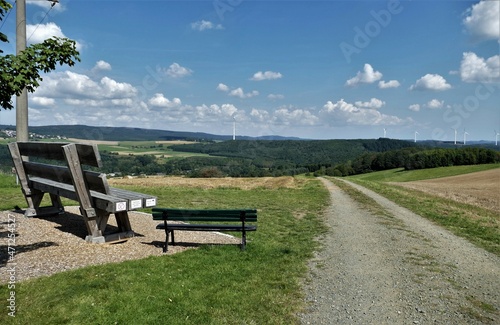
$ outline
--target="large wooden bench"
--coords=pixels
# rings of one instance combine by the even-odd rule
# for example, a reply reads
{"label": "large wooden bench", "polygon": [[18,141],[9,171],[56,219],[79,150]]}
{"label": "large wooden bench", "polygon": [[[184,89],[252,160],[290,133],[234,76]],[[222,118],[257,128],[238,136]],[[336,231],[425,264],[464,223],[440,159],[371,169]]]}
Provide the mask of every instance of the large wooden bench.
{"label": "large wooden bench", "polygon": [[156,228],[165,230],[166,236],[163,252],[168,252],[169,233],[171,237],[171,243],[175,245],[174,230],[185,231],[221,231],[242,232],[241,249],[244,250],[246,245],[246,232],[251,231],[256,231],[258,227],[254,224],[250,225],[246,223],[257,223],[257,210],[253,209],[245,209],[217,210],[213,209],[205,210],[175,209],[167,208],[152,208],[153,220],[162,220],[163,223],[158,224]]}
{"label": "large wooden bench", "polygon": [[[102,168],[102,162],[97,145],[69,143],[23,142],[15,142],[8,145],[24,196],[28,205],[24,215],[30,217],[51,215],[64,213],[64,208],[61,202],[61,196],[78,202],[88,233],[85,239],[89,242],[96,243],[115,241],[134,236],[129,220],[128,211],[144,208],[154,207],[156,203],[156,197],[144,194],[111,187],[108,183],[105,174],[84,169],[84,166]],[[105,233],[109,217],[114,213],[119,231],[112,233]],[[51,205],[41,207],[42,200],[46,192],[50,197]]]}

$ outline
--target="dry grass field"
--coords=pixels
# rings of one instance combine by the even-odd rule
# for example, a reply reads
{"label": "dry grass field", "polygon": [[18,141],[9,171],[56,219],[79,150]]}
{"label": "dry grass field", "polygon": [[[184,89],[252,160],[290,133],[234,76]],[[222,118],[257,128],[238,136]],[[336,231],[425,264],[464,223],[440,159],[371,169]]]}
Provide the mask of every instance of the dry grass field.
{"label": "dry grass field", "polygon": [[427,180],[397,183],[397,185],[406,187],[429,193],[441,197],[448,198],[453,200],[478,206],[494,211],[500,214],[500,168],[496,169],[473,173]]}
{"label": "dry grass field", "polygon": [[69,141],[78,143],[95,144],[112,145],[116,146],[119,145],[119,142],[117,141],[95,140],[83,139],[72,138],[68,138]]}
{"label": "dry grass field", "polygon": [[302,183],[301,179],[289,176],[277,177],[242,178],[232,178],[228,177],[224,178],[197,178],[175,177],[165,176],[167,177],[156,176],[151,177],[139,178],[114,178],[109,180],[111,185],[126,185],[151,186],[155,187],[159,186],[180,187],[189,187],[206,189],[221,188],[237,188],[245,190],[249,190],[257,188],[275,189],[280,188],[297,188]]}

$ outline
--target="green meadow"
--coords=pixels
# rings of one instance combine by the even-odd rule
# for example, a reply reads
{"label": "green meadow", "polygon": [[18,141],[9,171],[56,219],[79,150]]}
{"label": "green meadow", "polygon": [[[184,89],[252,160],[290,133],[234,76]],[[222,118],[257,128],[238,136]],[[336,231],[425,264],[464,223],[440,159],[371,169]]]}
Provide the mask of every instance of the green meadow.
{"label": "green meadow", "polygon": [[[165,201],[171,206],[193,207],[192,197],[196,197],[196,208],[202,201],[206,208],[249,207],[259,209],[258,230],[248,235],[249,241],[245,252],[233,245],[207,246],[177,254],[99,266],[93,266],[27,281],[16,284],[16,318],[8,317],[6,306],[0,314],[0,323],[5,324],[249,324],[296,324],[296,314],[304,305],[301,289],[301,284],[307,272],[307,262],[319,246],[315,238],[326,230],[322,221],[323,209],[328,203],[329,193],[315,178],[297,177],[295,188],[260,188],[249,190],[234,188],[205,189],[181,187],[128,187],[133,190],[157,195],[160,207]],[[1,203],[2,210],[11,209],[13,205],[24,205],[20,191],[10,177],[0,176],[1,193],[12,193],[11,197]],[[0,287],[0,296],[5,303],[10,294],[6,284]]]}
{"label": "green meadow", "polygon": [[[316,239],[327,230],[323,222],[323,210],[329,203],[329,193],[316,178],[299,176],[295,178],[296,187],[255,188],[251,190],[229,187],[211,189],[176,186],[155,187],[134,185],[125,188],[158,196],[159,207],[168,201],[168,206],[208,208],[249,207],[259,209],[258,230],[249,234],[249,242],[244,252],[234,245],[206,246],[176,254],[83,268],[16,283],[16,318],[9,317],[6,303],[10,290],[6,284],[0,286],[0,295],[5,303],[0,318],[1,324],[269,324],[298,324],[297,314],[305,307],[302,284],[307,274],[307,262],[322,245]],[[393,170],[348,177],[348,179],[368,187],[495,254],[499,254],[499,216],[491,211],[454,202],[386,183],[400,182],[441,177],[500,167],[498,164],[413,171]],[[12,175],[0,175],[0,210],[10,210],[16,206],[25,207],[25,203]],[[386,213],[349,186],[344,188],[353,197],[362,202],[374,213]],[[62,201],[66,204],[77,204],[70,201]]]}
{"label": "green meadow", "polygon": [[160,143],[155,141],[119,141],[116,145],[112,144],[98,144],[98,147],[101,152],[106,151],[112,153],[117,153],[123,155],[135,155],[148,154],[157,156],[172,157],[179,157],[202,156],[209,156],[206,154],[195,153],[175,151],[170,148],[171,145],[179,144],[185,142],[175,141],[165,141],[164,143]]}

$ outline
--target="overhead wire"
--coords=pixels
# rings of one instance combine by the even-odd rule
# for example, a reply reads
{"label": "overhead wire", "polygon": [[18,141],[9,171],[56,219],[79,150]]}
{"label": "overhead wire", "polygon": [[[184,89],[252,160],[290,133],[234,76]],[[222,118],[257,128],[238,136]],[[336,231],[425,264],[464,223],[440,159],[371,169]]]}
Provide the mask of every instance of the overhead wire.
{"label": "overhead wire", "polygon": [[3,20],[1,25],[0,26],[0,30],[2,29],[5,23],[8,19],[8,16],[9,18],[11,12],[14,10],[15,6],[17,3],[17,2],[16,0],[11,10],[8,10],[7,14]]}
{"label": "overhead wire", "polygon": [[40,21],[35,28],[31,34],[27,39],[28,42],[30,39],[33,35],[40,25],[45,19],[48,15],[52,9],[58,1],[52,1],[51,7],[49,9],[45,14],[45,15]]}

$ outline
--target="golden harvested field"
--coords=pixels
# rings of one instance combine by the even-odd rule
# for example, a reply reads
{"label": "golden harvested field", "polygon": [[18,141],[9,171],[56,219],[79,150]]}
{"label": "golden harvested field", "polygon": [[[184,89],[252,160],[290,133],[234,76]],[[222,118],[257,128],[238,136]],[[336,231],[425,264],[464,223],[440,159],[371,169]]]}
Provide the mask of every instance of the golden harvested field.
{"label": "golden harvested field", "polygon": [[239,188],[245,190],[249,190],[257,188],[275,189],[278,188],[298,188],[302,182],[300,178],[295,178],[290,176],[278,177],[241,178],[233,178],[229,177],[223,178],[194,178],[163,176],[152,176],[154,177],[138,178],[118,178],[110,179],[109,181],[111,185],[126,185],[147,186],[190,187],[208,189],[224,187],[229,188]]}
{"label": "golden harvested field", "polygon": [[168,141],[155,141],[156,144],[165,144],[169,145],[186,144],[191,144],[196,143],[195,141],[191,141],[175,140],[170,140]]}
{"label": "golden harvested field", "polygon": [[69,141],[79,143],[95,144],[112,145],[116,146],[120,144],[119,143],[118,141],[114,141],[96,140],[80,139],[74,138],[68,138]]}
{"label": "golden harvested field", "polygon": [[399,183],[395,184],[406,187],[429,193],[441,197],[449,198],[453,200],[478,206],[492,210],[500,214],[500,168],[496,169],[473,173],[427,180]]}

